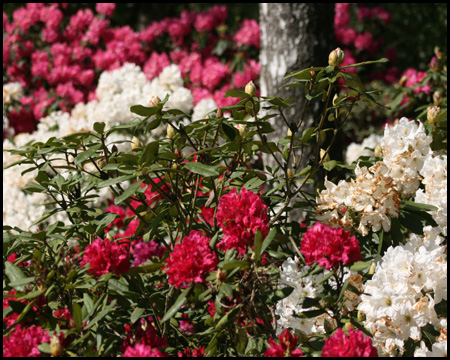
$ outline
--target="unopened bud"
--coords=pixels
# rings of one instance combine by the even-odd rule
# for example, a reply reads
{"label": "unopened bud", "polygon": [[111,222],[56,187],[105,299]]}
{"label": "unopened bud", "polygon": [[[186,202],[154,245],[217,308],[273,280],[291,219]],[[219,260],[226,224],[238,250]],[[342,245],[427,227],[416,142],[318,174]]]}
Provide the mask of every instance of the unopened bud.
{"label": "unopened bud", "polygon": [[142,148],[142,144],[140,140],[136,137],[134,135],[131,141],[131,146],[132,150],[136,149],[137,148]]}
{"label": "unopened bud", "polygon": [[114,153],[118,153],[118,149],[116,145],[114,144],[112,147],[111,152]]}
{"label": "unopened bud", "polygon": [[439,105],[441,104],[442,100],[442,95],[440,91],[436,90],[433,95],[433,101],[434,105],[438,106]]}
{"label": "unopened bud", "polygon": [[63,350],[62,343],[61,345],[60,339],[57,335],[53,335],[53,336],[50,341],[50,345],[51,355],[54,356],[58,356],[62,354]]}
{"label": "unopened bud", "polygon": [[221,109],[220,108],[218,109],[216,114],[217,118],[222,118],[223,117],[223,113]]}
{"label": "unopened bud", "polygon": [[216,278],[218,281],[222,283],[226,281],[227,278],[226,273],[222,272],[223,271],[219,268],[216,273]]}
{"label": "unopened bud", "polygon": [[369,275],[373,275],[375,272],[375,264],[376,263],[372,262],[368,272]]}
{"label": "unopened bud", "polygon": [[291,129],[289,128],[287,132],[287,136],[290,137],[293,135]]}
{"label": "unopened bud", "polygon": [[322,162],[328,162],[330,161],[330,157],[328,153],[327,153],[325,149],[321,149],[320,152],[320,159],[324,161]]}
{"label": "unopened bud", "polygon": [[357,319],[361,322],[365,321],[366,317],[365,313],[361,311],[358,311],[357,315]]}
{"label": "unopened bud", "polygon": [[382,151],[382,149],[380,145],[377,145],[374,151],[374,155],[377,157],[381,157],[380,158],[383,156]]}
{"label": "unopened bud", "polygon": [[433,123],[435,123],[438,116],[440,112],[440,107],[434,106],[428,108],[427,117],[428,122],[432,124]]}
{"label": "unopened bud", "polygon": [[334,331],[334,327],[332,323],[326,319],[324,319],[324,328],[325,332],[329,334],[333,332]]}
{"label": "unopened bud", "polygon": [[329,58],[328,62],[330,66],[334,66],[338,67],[342,62],[345,56],[344,51],[343,51],[339,48],[338,48],[334,50],[329,54]]}
{"label": "unopened bud", "polygon": [[251,80],[245,87],[245,93],[251,96],[252,97],[256,96],[256,88],[253,82]]}
{"label": "unopened bud", "polygon": [[107,161],[105,157],[104,158],[104,154],[103,152],[99,155],[103,156],[96,161],[96,162],[99,168],[102,169],[107,163]]}
{"label": "unopened bud", "polygon": [[174,138],[176,134],[176,129],[175,131],[174,127],[169,124],[167,126],[167,135],[169,139],[173,139]]}
{"label": "unopened bud", "polygon": [[150,106],[154,107],[158,106],[161,101],[161,100],[158,96],[154,95],[153,95],[150,100],[149,102]]}

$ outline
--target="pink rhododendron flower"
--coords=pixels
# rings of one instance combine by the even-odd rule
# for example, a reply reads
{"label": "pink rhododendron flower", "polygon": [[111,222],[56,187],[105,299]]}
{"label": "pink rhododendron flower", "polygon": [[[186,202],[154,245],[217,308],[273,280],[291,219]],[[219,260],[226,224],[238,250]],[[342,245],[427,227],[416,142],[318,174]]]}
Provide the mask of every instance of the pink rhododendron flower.
{"label": "pink rhododendron flower", "polygon": [[166,357],[169,355],[166,353],[162,352],[158,349],[156,348],[152,348],[151,346],[143,344],[136,344],[135,346],[131,346],[127,347],[122,357]]}
{"label": "pink rhododendron flower", "polygon": [[115,10],[116,6],[116,4],[114,3],[97,3],[96,6],[96,11],[101,14],[105,15],[107,17],[111,17]]}
{"label": "pink rhododendron flower", "polygon": [[266,351],[264,355],[266,357],[302,357],[303,353],[301,349],[295,349],[297,346],[298,336],[293,337],[287,328],[283,333],[279,335],[278,340],[279,338],[279,344],[271,338],[268,341],[270,347]]}
{"label": "pink rhododendron flower", "polygon": [[49,343],[50,341],[47,330],[43,330],[41,327],[33,325],[26,328],[18,325],[8,337],[3,337],[3,357],[38,357],[42,355],[38,347],[41,343]]}
{"label": "pink rhododendron flower", "polygon": [[361,260],[361,254],[358,240],[352,235],[350,231],[345,232],[343,228],[332,228],[317,222],[313,227],[308,229],[304,235],[300,245],[301,247],[300,251],[305,257],[305,261],[308,266],[316,262],[321,266],[325,266],[327,270],[338,267],[341,263],[349,265],[356,261]]}
{"label": "pink rhododendron flower", "polygon": [[234,248],[239,250],[239,254],[245,253],[248,246],[252,246],[257,229],[262,233],[264,239],[268,232],[268,225],[269,219],[267,213],[267,207],[262,199],[256,194],[242,187],[240,194],[237,194],[236,187],[229,193],[220,198],[216,216],[218,225],[223,228],[224,237],[217,247],[223,251]]}
{"label": "pink rhododendron flower", "polygon": [[184,283],[200,282],[204,282],[204,277],[216,269],[218,262],[216,254],[212,252],[209,245],[210,239],[197,231],[192,231],[188,236],[184,237],[181,243],[175,245],[174,249],[167,260],[167,270],[168,282],[178,288]]}
{"label": "pink rhododendron flower", "polygon": [[85,249],[84,255],[80,265],[83,266],[89,263],[89,268],[87,273],[93,275],[98,278],[103,274],[113,271],[118,275],[125,273],[129,270],[130,263],[128,251],[125,247],[117,242],[108,239],[102,240],[98,237],[93,243],[88,245]]}
{"label": "pink rhododendron flower", "polygon": [[260,47],[260,29],[259,25],[256,20],[250,19],[245,19],[242,24],[240,29],[236,33],[233,38],[235,42],[236,42],[238,46],[246,45],[251,46],[258,48]]}
{"label": "pink rhododendron flower", "polygon": [[325,339],[325,344],[322,350],[322,357],[378,357],[377,349],[372,344],[372,340],[368,337],[364,338],[363,332],[359,330],[353,331],[352,327],[349,327],[349,334],[348,338],[340,327],[330,338]]}

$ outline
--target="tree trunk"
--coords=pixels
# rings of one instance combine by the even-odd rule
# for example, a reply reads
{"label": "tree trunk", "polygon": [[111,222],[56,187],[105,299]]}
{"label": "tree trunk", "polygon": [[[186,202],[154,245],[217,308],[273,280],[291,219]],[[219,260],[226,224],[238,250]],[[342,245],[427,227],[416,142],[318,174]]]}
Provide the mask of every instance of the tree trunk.
{"label": "tree trunk", "polygon": [[[289,122],[298,123],[306,102],[303,89],[298,87],[288,88],[279,88],[283,85],[293,81],[288,79],[283,81],[284,76],[294,71],[301,70],[313,66],[327,66],[329,53],[335,48],[334,37],[334,3],[260,3],[261,50],[260,55],[261,68],[260,83],[261,96],[278,96],[284,98],[294,97],[295,105],[284,111],[285,116]],[[312,101],[308,109],[303,124],[299,130],[300,138],[302,130],[318,123],[322,102]],[[282,119],[275,117],[270,120],[276,132],[268,134],[268,139],[273,141],[286,136],[288,128]],[[302,156],[301,169],[306,166],[314,151],[313,147],[305,147],[305,152]],[[264,165],[275,166],[275,161],[265,154],[263,155]],[[313,187],[308,187],[306,191],[313,192]],[[331,156],[338,160],[339,156]]]}

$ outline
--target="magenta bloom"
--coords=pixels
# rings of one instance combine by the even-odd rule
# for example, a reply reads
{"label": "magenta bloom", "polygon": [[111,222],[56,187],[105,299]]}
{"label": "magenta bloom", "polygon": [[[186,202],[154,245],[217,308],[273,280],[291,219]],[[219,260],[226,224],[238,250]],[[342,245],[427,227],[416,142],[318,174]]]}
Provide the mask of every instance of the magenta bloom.
{"label": "magenta bloom", "polygon": [[218,224],[223,230],[224,236],[223,240],[216,246],[223,251],[234,248],[238,250],[240,255],[247,251],[247,246],[252,246],[254,242],[254,235],[258,229],[262,234],[263,238],[267,236],[269,219],[267,213],[267,207],[262,199],[256,194],[242,187],[240,195],[236,191],[236,187],[229,193],[220,198],[216,216]]}
{"label": "magenta bloom", "polygon": [[117,242],[113,242],[108,239],[102,240],[98,237],[94,242],[86,247],[80,266],[83,266],[89,263],[89,268],[87,273],[93,275],[98,278],[103,274],[113,271],[118,275],[122,273],[126,273],[129,269],[130,263],[129,255],[127,248]]}
{"label": "magenta bloom", "polygon": [[322,350],[322,357],[378,357],[377,349],[372,345],[372,341],[369,337],[365,338],[361,330],[353,331],[352,327],[349,327],[349,334],[348,338],[340,327],[329,339],[325,339],[325,344]]}
{"label": "magenta bloom", "polygon": [[301,251],[305,258],[307,266],[316,262],[321,266],[325,266],[327,270],[338,267],[342,263],[346,265],[350,265],[354,262],[362,259],[358,240],[349,231],[345,232],[343,228],[331,228],[318,222],[313,227],[307,230],[303,237],[301,244]]}
{"label": "magenta bloom", "polygon": [[287,328],[283,333],[279,335],[279,344],[274,340],[272,338],[268,340],[270,347],[266,351],[264,355],[266,357],[302,357],[303,354],[301,349],[295,349],[297,345],[298,336],[293,337]]}
{"label": "magenta bloom", "polygon": [[50,341],[47,330],[43,330],[41,327],[33,325],[27,328],[18,325],[8,337],[3,337],[3,357],[38,357],[42,355],[38,348],[41,343],[49,343]]}
{"label": "magenta bloom", "polygon": [[133,347],[131,346],[127,347],[122,357],[166,357],[169,355],[166,353],[164,353],[160,351],[160,350],[156,348],[152,348],[151,346],[143,344],[137,344]]}
{"label": "magenta bloom", "polygon": [[183,283],[204,282],[204,277],[212,271],[216,269],[218,262],[216,255],[211,250],[209,245],[210,239],[197,231],[192,231],[189,236],[184,237],[181,243],[177,244],[167,260],[167,270],[168,282],[178,288]]}

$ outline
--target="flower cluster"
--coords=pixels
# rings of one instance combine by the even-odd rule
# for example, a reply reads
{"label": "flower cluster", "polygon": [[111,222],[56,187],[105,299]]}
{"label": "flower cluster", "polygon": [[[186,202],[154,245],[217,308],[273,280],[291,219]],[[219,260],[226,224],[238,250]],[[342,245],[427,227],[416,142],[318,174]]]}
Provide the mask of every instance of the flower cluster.
{"label": "flower cluster", "polygon": [[296,349],[298,341],[298,336],[293,337],[287,328],[283,333],[279,335],[278,340],[279,338],[279,344],[271,338],[268,341],[270,347],[266,351],[264,355],[266,357],[302,357],[303,353],[301,349]]}
{"label": "flower cluster", "polygon": [[387,215],[398,217],[400,205],[399,195],[392,178],[387,175],[388,170],[382,162],[378,162],[368,170],[366,167],[360,168],[358,165],[355,171],[356,178],[348,182],[342,179],[337,185],[330,182],[326,179],[325,184],[326,189],[322,191],[317,199],[316,219],[330,226],[341,226],[345,228],[357,227],[350,215],[350,211],[354,212],[359,218],[358,232],[365,236],[371,230],[376,232],[383,228],[385,232],[390,230],[391,222]]}
{"label": "flower cluster", "polygon": [[310,265],[316,263],[324,267],[328,270],[332,268],[338,268],[340,264],[351,265],[353,262],[361,260],[361,254],[358,240],[349,231],[345,232],[343,228],[331,228],[318,222],[314,226],[306,231],[301,242],[301,252],[305,257],[305,264]]}
{"label": "flower cluster", "polygon": [[248,246],[252,246],[253,244],[256,231],[260,231],[264,239],[267,236],[269,219],[267,213],[267,207],[261,198],[256,194],[242,187],[239,195],[234,187],[232,191],[220,198],[216,216],[218,224],[223,230],[224,236],[222,240],[217,246],[220,250],[237,249],[241,255],[246,252]]}
{"label": "flower cluster", "polygon": [[331,337],[325,339],[325,344],[322,350],[322,357],[378,357],[377,349],[372,344],[372,340],[364,336],[361,330],[354,330],[350,325],[348,338],[340,327]]}
{"label": "flower cluster", "polygon": [[114,271],[118,276],[123,273],[126,273],[129,269],[130,264],[129,255],[127,248],[117,242],[111,241],[108,239],[102,240],[98,238],[91,244],[85,247],[83,258],[80,264],[82,266],[89,264],[88,273],[94,275],[95,277],[99,277],[104,274]]}
{"label": "flower cluster", "polygon": [[389,170],[389,176],[394,180],[397,187],[401,193],[408,194],[414,194],[419,187],[421,179],[420,172],[424,164],[427,155],[431,153],[430,145],[433,139],[426,134],[424,126],[421,122],[410,121],[406,118],[401,118],[398,124],[392,127],[386,127],[381,143],[383,155],[383,162]]}
{"label": "flower cluster", "polygon": [[48,330],[45,330],[38,326],[32,325],[28,327],[22,327],[18,324],[9,337],[3,337],[3,356],[8,357],[40,357],[41,353],[38,347],[41,343],[50,343],[50,338],[48,334]]}
{"label": "flower cluster", "polygon": [[[179,18],[167,18],[152,23],[140,32],[133,31],[129,26],[111,27],[109,18],[115,11],[115,4],[97,4],[95,13],[89,9],[81,9],[68,19],[67,4],[30,4],[15,10],[11,22],[4,13],[3,20],[4,35],[3,58],[4,79],[8,82],[18,82],[27,90],[20,100],[20,106],[7,114],[9,125],[16,133],[33,131],[36,123],[53,109],[69,111],[76,105],[96,98],[95,87],[100,73],[117,69],[128,63],[141,66],[147,79],[153,81],[168,65],[175,64],[179,66],[186,86],[193,92],[195,104],[205,98],[214,99],[221,107],[236,101],[232,99],[223,99],[223,95],[232,82],[230,67],[240,45],[259,48],[259,25],[253,20],[244,20],[242,27],[235,35],[236,45],[231,43],[220,59],[212,54],[217,42],[233,37],[217,30],[225,23],[228,16],[226,6],[215,6],[198,14],[193,11],[183,11]],[[259,64],[247,55],[242,61],[245,65],[244,77],[255,81],[259,74]],[[208,39],[206,46],[196,41],[200,38]],[[160,43],[165,43],[163,53],[160,48]],[[40,34],[42,41],[35,41]],[[171,41],[160,41],[167,38]]]}
{"label": "flower cluster", "polygon": [[447,155],[439,156],[428,155],[420,172],[420,174],[423,178],[421,182],[425,185],[425,190],[421,189],[417,190],[414,201],[418,203],[430,204],[437,207],[437,209],[431,212],[433,218],[441,229],[442,235],[447,236]]}
{"label": "flower cluster", "polygon": [[419,341],[422,337],[421,328],[429,324],[439,327],[439,321],[434,306],[447,298],[447,271],[446,248],[440,245],[445,240],[439,235],[439,228],[432,228],[428,226],[424,228],[424,237],[413,234],[405,245],[389,248],[377,265],[372,279],[366,282],[358,309],[364,313],[366,317],[364,325],[373,335],[374,341],[384,354],[390,355],[401,354],[404,350],[404,342],[409,338]]}
{"label": "flower cluster", "polygon": [[169,283],[178,288],[184,283],[200,282],[204,282],[204,277],[217,268],[218,261],[216,254],[212,252],[209,245],[210,239],[197,231],[192,231],[189,235],[182,239],[180,243],[176,244],[167,261],[167,274]]}

